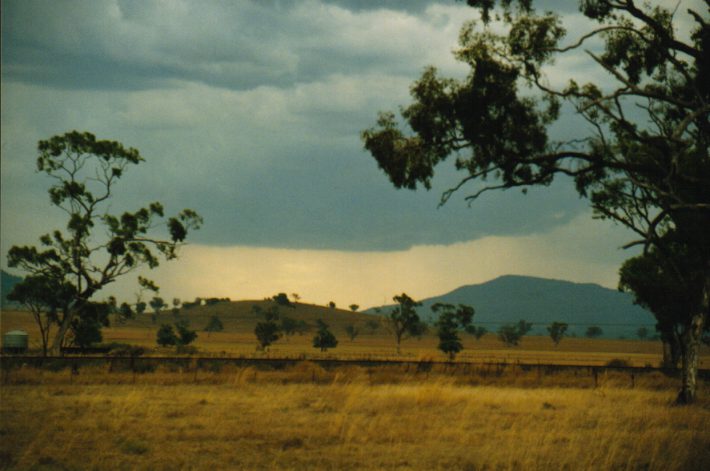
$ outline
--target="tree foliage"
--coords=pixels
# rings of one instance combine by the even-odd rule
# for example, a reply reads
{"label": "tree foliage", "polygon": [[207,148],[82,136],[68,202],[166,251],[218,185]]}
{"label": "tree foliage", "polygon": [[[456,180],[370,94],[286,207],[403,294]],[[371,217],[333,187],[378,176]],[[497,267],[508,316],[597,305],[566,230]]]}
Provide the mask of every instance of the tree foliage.
{"label": "tree foliage", "polygon": [[291,317],[286,316],[282,316],[280,320],[280,330],[288,337],[294,335],[297,331],[299,324],[297,320]]}
{"label": "tree foliage", "polygon": [[[625,246],[643,245],[645,251],[654,248],[671,263],[675,262],[666,245],[665,235],[672,231],[676,242],[701,263],[704,282],[699,290],[704,306],[687,317],[685,348],[690,358],[697,358],[697,345],[710,311],[710,154],[710,68],[709,63],[710,29],[705,15],[692,9],[686,10],[693,23],[687,38],[677,34],[681,28],[676,4],[655,6],[630,0],[583,0],[578,5],[589,29],[568,32],[559,13],[535,11],[532,0],[468,0],[468,4],[482,11],[481,20],[464,24],[455,57],[471,69],[465,79],[444,78],[431,66],[411,88],[413,103],[401,109],[402,127],[393,112],[380,113],[376,126],[361,133],[365,146],[396,187],[414,189],[419,185],[430,188],[436,165],[451,158],[462,175],[460,182],[442,194],[442,205],[461,189],[473,185],[473,192],[464,197],[470,202],[489,190],[549,185],[558,175],[572,178],[579,194],[589,200],[596,216],[622,224],[638,236]],[[555,67],[554,85],[548,76],[556,59],[573,57],[604,73],[606,80],[584,83],[561,76]],[[552,125],[569,116],[560,110],[570,109],[585,123],[558,141],[549,136]],[[692,361],[683,369],[683,393],[689,403],[694,396],[697,363]]]}
{"label": "tree foliage", "polygon": [[451,304],[441,303],[436,303],[430,309],[439,316],[435,324],[437,328],[437,334],[439,338],[438,348],[449,357],[453,361],[455,357],[463,348],[458,332],[461,329],[465,330],[472,327],[472,322],[475,311],[473,307],[461,304],[458,307]]}
{"label": "tree foliage", "polygon": [[558,322],[555,321],[546,328],[555,346],[559,345],[566,332],[568,328],[568,323]]}
{"label": "tree foliage", "polygon": [[289,296],[285,293],[278,293],[278,294],[272,297],[272,298],[279,306],[288,307],[296,307],[291,302],[288,297]]}
{"label": "tree foliage", "polygon": [[312,344],[314,348],[319,348],[321,352],[325,352],[330,348],[334,348],[337,346],[338,342],[334,334],[330,331],[327,323],[320,319],[317,319],[317,331],[313,339]]}
{"label": "tree foliage", "polygon": [[177,347],[186,346],[190,344],[196,340],[198,336],[197,332],[189,327],[189,321],[185,319],[175,322],[175,326],[177,335]]}
{"label": "tree foliage", "polygon": [[88,348],[93,344],[101,342],[103,338],[101,332],[101,328],[109,326],[109,315],[111,311],[111,303],[90,302],[83,305],[81,311],[72,321],[70,326],[71,338],[71,344],[82,349]]}
{"label": "tree foliage", "polygon": [[49,344],[49,338],[53,326],[58,323],[59,313],[64,306],[68,305],[75,294],[73,284],[63,283],[58,279],[39,274],[26,277],[14,286],[12,290],[7,296],[8,300],[20,303],[30,310],[37,325],[39,327],[43,356],[47,356]]}
{"label": "tree foliage", "polygon": [[149,304],[150,306],[153,310],[156,315],[159,315],[161,310],[167,306],[162,297],[156,296],[151,299],[151,300]]}
{"label": "tree foliage", "polygon": [[354,341],[357,336],[359,335],[360,331],[358,327],[357,327],[353,324],[348,324],[344,329],[350,340],[350,341]]}
{"label": "tree foliage", "polygon": [[270,345],[278,340],[282,336],[281,328],[277,322],[280,316],[279,310],[277,306],[272,306],[268,309],[265,310],[257,305],[252,306],[252,311],[257,315],[262,317],[264,319],[256,323],[254,332],[257,339],[259,349],[263,351],[267,349]]}
{"label": "tree foliage", "polygon": [[585,332],[585,336],[589,338],[595,338],[600,337],[603,333],[603,331],[601,327],[597,326],[589,326]]}
{"label": "tree foliage", "polygon": [[169,346],[173,346],[177,344],[177,337],[174,330],[173,326],[169,324],[162,324],[158,330],[156,334],[156,340],[157,344],[163,347]]}
{"label": "tree foliage", "polygon": [[467,332],[472,335],[477,339],[475,340],[480,340],[488,331],[485,327],[479,326],[477,327],[472,325],[466,329]]}
{"label": "tree foliage", "polygon": [[212,332],[220,332],[224,330],[224,326],[220,318],[216,315],[212,315],[204,329],[204,331],[211,333]]}
{"label": "tree foliage", "polygon": [[426,324],[423,323],[416,311],[416,307],[422,306],[420,302],[416,302],[405,293],[395,296],[394,295],[393,300],[398,303],[398,306],[392,309],[387,316],[387,324],[386,324],[395,337],[397,354],[401,352],[401,341],[411,337],[420,337],[426,330]]}
{"label": "tree foliage", "polygon": [[524,320],[520,320],[517,324],[505,324],[498,329],[498,337],[505,345],[510,347],[514,346],[518,346],[521,340],[532,328],[532,324]]}
{"label": "tree foliage", "polygon": [[198,336],[197,331],[190,329],[188,320],[179,320],[172,325],[170,324],[162,324],[156,334],[156,340],[159,346],[169,346],[184,347],[189,345],[197,339]]}
{"label": "tree foliage", "polygon": [[[158,221],[165,216],[162,203],[155,202],[135,211],[115,215],[108,212],[108,205],[119,179],[130,166],[139,164],[143,159],[137,149],[124,147],[120,142],[96,139],[92,133],[73,131],[38,142],[37,169],[50,177],[53,183],[48,191],[51,204],[67,213],[66,230],[56,230],[40,237],[40,246],[13,246],[8,252],[8,266],[19,268],[34,277],[41,276],[51,280],[51,285],[68,289],[73,293],[63,305],[56,308],[56,333],[51,347],[57,354],[65,340],[66,334],[96,293],[108,284],[142,266],[157,268],[161,258],[169,260],[177,258],[178,248],[184,243],[189,230],[198,228],[202,221],[198,214],[188,208],[165,222],[166,236],[152,235]],[[152,283],[145,279],[147,287]],[[59,299],[63,293],[56,293]]]}
{"label": "tree foliage", "polygon": [[[666,241],[664,254],[657,248],[652,248],[645,253],[626,261],[620,269],[619,289],[633,294],[635,303],[652,312],[657,321],[656,328],[664,345],[664,366],[675,368],[683,355],[683,351],[687,349],[688,338],[692,332],[694,313],[703,310],[703,287],[704,280],[702,261],[688,252],[683,244],[673,243],[673,231],[665,235]],[[704,323],[703,328],[707,333],[710,329],[710,324]],[[665,255],[672,254],[672,261]]]}

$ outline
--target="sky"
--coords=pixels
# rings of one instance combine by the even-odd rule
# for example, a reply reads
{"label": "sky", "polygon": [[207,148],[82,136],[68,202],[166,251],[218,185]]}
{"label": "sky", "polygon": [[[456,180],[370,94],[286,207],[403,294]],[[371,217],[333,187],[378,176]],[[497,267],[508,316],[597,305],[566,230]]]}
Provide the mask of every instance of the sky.
{"label": "sky", "polygon": [[[168,213],[191,207],[205,217],[202,229],[190,234],[179,260],[166,263],[152,273],[164,298],[225,297],[257,300],[280,292],[297,293],[307,302],[368,306],[383,304],[402,291],[420,299],[507,274],[521,274],[596,283],[615,289],[619,264],[635,253],[619,249],[633,235],[610,223],[592,219],[588,202],[578,197],[570,181],[560,180],[547,188],[487,193],[470,206],[463,200],[469,187],[438,209],[440,195],[463,177],[450,168],[438,168],[432,190],[396,190],[363,147],[359,133],[375,124],[379,110],[396,110],[410,102],[409,87],[429,64],[438,68],[443,76],[464,77],[468,69],[453,58],[461,24],[478,16],[465,2],[445,1],[248,0],[216,1],[150,0],[5,0],[2,5],[0,264],[7,269],[6,253],[12,245],[36,244],[39,236],[66,224],[65,214],[48,204],[49,177],[35,172],[36,141],[77,129],[139,149],[146,161],[125,174],[108,209],[115,214],[156,201],[164,202]],[[602,83],[609,78],[585,65],[581,57],[570,53],[550,68],[550,83],[563,83],[571,76]],[[134,274],[103,291],[130,300],[137,294]],[[583,125],[570,116],[553,130],[560,136],[575,132]],[[572,10],[559,10],[572,31],[585,21]],[[569,8],[569,2],[547,2],[547,8]]]}

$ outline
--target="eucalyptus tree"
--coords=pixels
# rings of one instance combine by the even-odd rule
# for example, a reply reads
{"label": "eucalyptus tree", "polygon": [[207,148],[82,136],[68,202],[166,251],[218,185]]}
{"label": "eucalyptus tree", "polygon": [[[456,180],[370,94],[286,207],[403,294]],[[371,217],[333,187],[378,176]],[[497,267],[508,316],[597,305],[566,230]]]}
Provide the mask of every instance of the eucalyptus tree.
{"label": "eucalyptus tree", "polygon": [[475,311],[473,307],[461,304],[457,306],[445,303],[437,303],[431,306],[431,311],[439,316],[435,324],[437,328],[437,334],[439,338],[438,348],[444,353],[453,361],[456,355],[463,349],[463,345],[458,334],[459,329],[467,330],[472,327],[472,322]]}
{"label": "eucalyptus tree", "polygon": [[47,356],[50,336],[52,329],[58,322],[59,310],[70,301],[75,294],[73,285],[62,283],[57,279],[39,275],[27,276],[14,286],[7,296],[7,300],[18,302],[30,310],[39,329],[42,352],[43,356]]}
{"label": "eucalyptus tree", "polygon": [[317,319],[317,331],[315,335],[312,340],[312,344],[314,348],[319,348],[321,352],[327,351],[327,349],[336,347],[338,343],[337,339],[333,333],[329,330],[329,326],[321,319]]}
{"label": "eucalyptus tree", "polygon": [[[459,191],[473,184],[473,191],[465,197],[470,202],[491,190],[550,185],[556,176],[570,176],[581,196],[588,198],[597,217],[610,219],[628,228],[636,235],[625,247],[642,246],[646,252],[653,247],[671,264],[675,263],[664,242],[664,235],[671,229],[679,242],[702,263],[701,307],[688,315],[683,342],[692,359],[697,357],[697,346],[710,310],[710,215],[710,71],[709,62],[710,30],[704,12],[683,8],[692,25],[682,24],[678,17],[680,5],[639,5],[633,0],[580,0],[578,18],[585,18],[588,29],[582,31],[577,21],[571,35],[562,14],[535,11],[532,0],[468,0],[469,5],[481,10],[481,19],[464,24],[455,56],[471,69],[465,79],[443,78],[432,66],[410,87],[414,102],[401,110],[405,130],[391,112],[381,113],[376,126],[363,132],[364,145],[396,187],[414,189],[420,184],[429,189],[436,165],[451,158],[462,176],[459,182],[441,195],[442,205]],[[554,60],[573,56],[580,68],[588,66],[605,74],[606,80],[578,84],[571,76],[563,86],[559,67],[554,69],[554,84],[549,78]],[[695,396],[697,363],[689,360],[685,365],[678,403],[690,403]],[[569,116],[561,110],[570,109],[583,123],[561,140],[551,139],[550,126]],[[687,38],[677,34],[688,30]]]}
{"label": "eucalyptus tree", "polygon": [[[657,321],[656,328],[663,343],[663,362],[665,367],[676,367],[679,360],[685,363],[697,364],[697,356],[698,348],[688,348],[689,340],[699,343],[702,338],[689,335],[689,331],[692,327],[692,315],[703,307],[702,293],[703,275],[701,261],[687,253],[683,245],[672,243],[673,233],[667,233],[665,248],[673,254],[672,264],[657,248],[652,248],[644,254],[627,260],[620,269],[619,289],[633,294],[635,303],[652,312]],[[695,370],[685,365],[682,370],[692,374]],[[710,326],[706,323],[703,328],[707,332]]]}
{"label": "eucalyptus tree", "polygon": [[421,303],[415,301],[405,293],[393,297],[393,299],[398,305],[390,311],[386,318],[386,325],[388,329],[395,337],[397,354],[401,353],[401,341],[411,337],[420,337],[426,330],[426,325],[420,318],[416,311],[416,307],[421,306]]}
{"label": "eucalyptus tree", "polygon": [[[119,180],[130,166],[138,164],[144,160],[137,149],[124,147],[119,141],[99,140],[91,133],[73,131],[38,142],[37,169],[51,177],[52,183],[48,191],[51,204],[67,214],[66,228],[41,236],[39,248],[34,246],[13,246],[8,252],[8,265],[22,269],[31,277],[42,277],[71,292],[71,296],[63,297],[64,291],[56,292],[56,299],[63,301],[55,308],[57,329],[51,346],[51,351],[58,354],[68,331],[100,290],[117,279],[142,267],[156,268],[162,259],[168,260],[175,259],[190,230],[199,228],[203,219],[194,211],[187,208],[165,222],[165,230],[161,233],[157,232],[158,221],[165,217],[162,203],[154,202],[133,212],[127,211],[119,215],[109,213],[109,205]],[[140,286],[154,288],[154,283],[139,276]]]}
{"label": "eucalyptus tree", "polygon": [[547,330],[555,346],[559,345],[566,332],[568,328],[568,324],[563,322],[559,322],[555,321],[550,324],[547,328]]}

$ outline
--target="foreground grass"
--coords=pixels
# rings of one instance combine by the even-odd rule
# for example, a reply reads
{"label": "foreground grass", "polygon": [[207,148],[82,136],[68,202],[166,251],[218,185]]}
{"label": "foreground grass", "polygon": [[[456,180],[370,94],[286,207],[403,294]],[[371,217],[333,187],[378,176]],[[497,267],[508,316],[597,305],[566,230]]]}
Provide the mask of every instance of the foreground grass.
{"label": "foreground grass", "polygon": [[248,368],[219,373],[219,382],[187,384],[171,373],[146,374],[133,385],[128,375],[123,383],[104,384],[105,374],[81,372],[81,381],[66,383],[66,372],[44,372],[39,381],[2,385],[0,461],[8,469],[466,469],[571,469],[640,469],[663,470],[710,469],[710,401],[704,393],[699,404],[684,408],[671,407],[674,391],[655,381],[652,387],[623,388],[613,385],[592,389],[550,387],[474,386],[443,376],[374,383],[359,371],[336,372],[315,383],[305,380],[315,377],[307,364],[298,371],[271,375]]}

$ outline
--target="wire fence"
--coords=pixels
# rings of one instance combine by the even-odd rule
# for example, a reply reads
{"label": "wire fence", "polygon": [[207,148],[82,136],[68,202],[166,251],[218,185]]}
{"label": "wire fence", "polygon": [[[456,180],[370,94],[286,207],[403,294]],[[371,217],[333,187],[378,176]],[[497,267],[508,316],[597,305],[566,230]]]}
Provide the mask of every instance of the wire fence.
{"label": "wire fence", "polygon": [[[287,371],[305,363],[317,365],[328,373],[349,367],[359,367],[369,372],[393,368],[402,373],[415,374],[435,372],[439,374],[460,376],[473,375],[483,378],[520,374],[532,374],[540,378],[569,373],[577,377],[589,377],[593,382],[594,387],[598,386],[600,376],[611,372],[627,376],[630,386],[634,386],[636,379],[645,375],[661,373],[665,376],[680,377],[680,370],[672,368],[642,367],[630,366],[621,361],[604,365],[575,364],[527,363],[515,362],[412,360],[404,359],[376,359],[302,358],[208,357],[185,356],[181,357],[119,356],[78,356],[48,357],[13,355],[2,355],[0,361],[3,384],[11,383],[16,372],[31,369],[40,371],[67,372],[70,381],[84,369],[96,366],[108,374],[123,372],[132,373],[134,383],[138,375],[161,371],[191,373],[197,383],[199,372],[218,373],[230,367],[235,368],[251,368],[261,371]],[[698,380],[710,382],[710,369],[698,369]]]}

